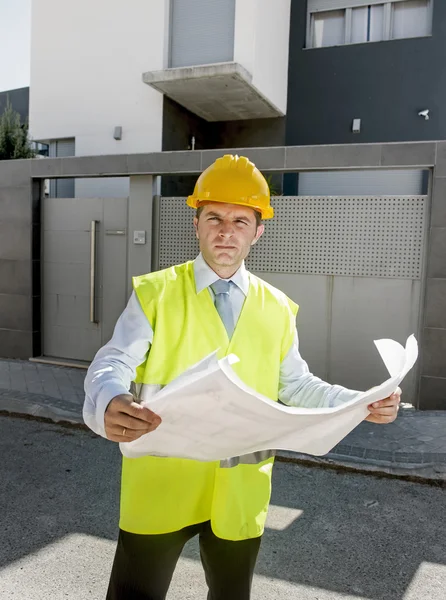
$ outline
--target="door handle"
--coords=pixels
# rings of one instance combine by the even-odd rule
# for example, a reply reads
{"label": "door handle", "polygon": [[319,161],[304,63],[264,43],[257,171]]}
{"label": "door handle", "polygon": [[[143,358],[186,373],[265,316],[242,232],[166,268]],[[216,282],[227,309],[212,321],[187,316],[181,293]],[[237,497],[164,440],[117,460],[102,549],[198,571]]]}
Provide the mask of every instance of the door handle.
{"label": "door handle", "polygon": [[96,315],[96,245],[96,227],[99,221],[93,220],[90,227],[90,323],[98,323]]}

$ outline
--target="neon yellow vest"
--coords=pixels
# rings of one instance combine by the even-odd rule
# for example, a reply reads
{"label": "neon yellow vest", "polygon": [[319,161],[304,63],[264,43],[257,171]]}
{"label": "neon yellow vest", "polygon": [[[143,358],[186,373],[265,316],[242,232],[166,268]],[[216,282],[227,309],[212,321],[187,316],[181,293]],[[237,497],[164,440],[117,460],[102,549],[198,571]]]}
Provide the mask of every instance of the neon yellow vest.
{"label": "neon yellow vest", "polygon": [[[219,347],[219,358],[234,352],[241,361],[232,366],[241,379],[252,388],[272,399],[277,401],[280,365],[292,344],[298,307],[281,292],[250,273],[249,291],[233,335],[230,341],[207,288],[196,294],[193,263],[189,262],[165,270],[134,278],[134,288],[143,309],[154,331],[152,346],[146,360],[138,369],[136,383],[166,385],[182,372]],[[274,460],[269,452],[268,457],[251,455],[218,463],[161,457],[123,458],[120,526],[122,530],[140,534],[156,534],[172,532],[193,524],[210,520],[215,534],[222,539],[237,540],[258,537],[263,533],[271,491],[271,475]]]}

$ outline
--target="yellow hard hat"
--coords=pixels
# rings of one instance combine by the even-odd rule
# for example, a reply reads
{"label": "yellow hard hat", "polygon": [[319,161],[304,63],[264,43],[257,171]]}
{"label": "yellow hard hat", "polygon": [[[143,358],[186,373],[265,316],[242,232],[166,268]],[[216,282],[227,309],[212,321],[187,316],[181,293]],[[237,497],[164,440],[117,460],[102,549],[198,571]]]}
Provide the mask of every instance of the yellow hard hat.
{"label": "yellow hard hat", "polygon": [[274,210],[270,204],[270,192],[268,184],[264,177],[251,161],[246,157],[234,155],[225,155],[219,158],[200,175],[196,183],[193,194],[187,198],[187,205],[193,208],[198,208],[202,202],[218,202],[239,205],[249,207],[261,213],[261,219],[271,219],[274,215]]}

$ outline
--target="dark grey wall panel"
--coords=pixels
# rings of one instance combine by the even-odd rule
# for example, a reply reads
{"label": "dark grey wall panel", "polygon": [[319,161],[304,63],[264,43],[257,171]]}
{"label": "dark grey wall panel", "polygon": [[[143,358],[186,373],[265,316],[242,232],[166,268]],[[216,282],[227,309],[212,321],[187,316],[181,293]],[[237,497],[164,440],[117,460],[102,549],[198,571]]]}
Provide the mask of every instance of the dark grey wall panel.
{"label": "dark grey wall panel", "polygon": [[28,119],[29,115],[29,87],[28,87],[0,92],[0,114],[2,114],[7,104],[8,98],[14,110],[20,114],[22,122],[24,122]]}
{"label": "dark grey wall panel", "polygon": [[[445,139],[446,135],[446,114],[444,110],[446,99],[446,71],[443,66],[446,53],[446,2],[434,1],[433,35],[429,37],[313,49],[304,49],[306,29],[306,2],[292,2],[290,35],[289,80],[286,145],[326,144]],[[362,118],[362,132],[354,135],[351,128],[353,118]],[[417,115],[419,110],[430,108],[431,119],[427,121]]]}
{"label": "dark grey wall panel", "polygon": [[[195,150],[212,149],[243,148],[283,146],[285,141],[285,118],[259,119],[210,123],[203,120],[169,98],[164,97],[163,116],[162,151],[178,151],[190,149],[192,135],[195,139]],[[164,176],[162,184],[162,195],[167,196],[182,196],[190,194],[192,190],[197,177],[193,176]],[[274,180],[276,191],[281,191],[282,176],[277,176]]]}

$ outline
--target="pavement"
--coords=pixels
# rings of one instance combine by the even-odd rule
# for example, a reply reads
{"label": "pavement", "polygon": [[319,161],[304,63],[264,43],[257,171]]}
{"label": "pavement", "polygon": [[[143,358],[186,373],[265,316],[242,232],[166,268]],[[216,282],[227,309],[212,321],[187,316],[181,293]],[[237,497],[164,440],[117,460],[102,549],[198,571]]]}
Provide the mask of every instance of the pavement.
{"label": "pavement", "polygon": [[[446,585],[445,489],[438,486],[354,473],[307,467],[287,462],[277,462],[274,470],[272,499],[254,579],[252,600],[444,600]],[[0,416],[0,600],[104,600],[114,554],[118,529],[120,455],[118,446],[86,430],[8,416]],[[167,600],[204,600],[207,596],[197,538],[186,545],[175,573]]]}
{"label": "pavement", "polygon": [[[403,406],[396,421],[386,426],[363,422],[326,456],[318,457],[282,451],[277,454],[279,460],[328,468],[352,470],[359,472],[371,472],[381,475],[395,476],[444,484],[446,480],[446,411],[418,411],[409,406]],[[82,407],[84,399],[83,384],[86,370],[25,361],[0,359],[0,412],[12,415],[30,416],[57,422],[65,422],[82,427]]]}

